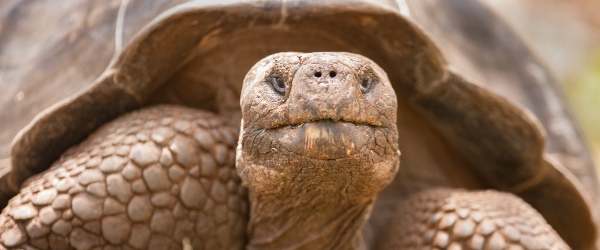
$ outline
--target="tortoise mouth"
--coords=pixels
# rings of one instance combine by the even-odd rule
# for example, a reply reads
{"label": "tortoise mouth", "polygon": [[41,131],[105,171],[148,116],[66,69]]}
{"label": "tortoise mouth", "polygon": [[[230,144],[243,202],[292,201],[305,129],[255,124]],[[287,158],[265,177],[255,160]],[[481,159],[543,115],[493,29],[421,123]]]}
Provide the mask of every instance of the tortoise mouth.
{"label": "tortoise mouth", "polygon": [[349,121],[335,121],[331,119],[317,119],[309,121],[289,124],[284,126],[276,126],[261,131],[270,135],[271,140],[270,144],[279,146],[287,151],[309,158],[327,160],[335,160],[350,157],[355,154],[364,149],[375,133],[381,126],[372,124]]}
{"label": "tortoise mouth", "polygon": [[313,119],[307,119],[284,124],[274,124],[269,127],[255,130],[255,131],[260,130],[277,130],[285,128],[289,128],[294,129],[309,124],[313,124],[321,126],[331,126],[336,123],[343,124],[353,125],[358,126],[363,126],[375,128],[388,128],[380,123],[360,121],[349,120],[345,119],[321,118],[315,118]]}

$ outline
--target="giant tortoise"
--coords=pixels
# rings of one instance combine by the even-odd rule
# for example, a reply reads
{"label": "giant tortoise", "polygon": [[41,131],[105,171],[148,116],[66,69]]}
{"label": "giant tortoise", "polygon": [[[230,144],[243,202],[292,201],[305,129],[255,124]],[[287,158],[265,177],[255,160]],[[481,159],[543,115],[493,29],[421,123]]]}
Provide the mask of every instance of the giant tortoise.
{"label": "giant tortoise", "polygon": [[[396,10],[378,4],[361,1],[331,1],[237,2],[216,5],[200,1],[183,4],[167,11],[142,29],[87,89],[47,109],[19,133],[12,146],[11,170],[0,181],[4,195],[18,194],[9,201],[1,216],[0,242],[6,247],[61,248],[176,248],[188,243],[197,248],[284,248],[289,247],[356,248],[423,247],[503,249],[507,247],[540,248],[566,248],[557,234],[573,249],[594,249],[596,237],[595,212],[579,181],[555,159],[544,153],[544,132],[530,113],[482,87],[443,60],[442,54],[424,31]],[[284,51],[342,51],[360,54],[374,61],[351,53],[278,54],[262,60],[250,71],[252,65],[267,55]],[[322,83],[321,89],[307,87],[291,96],[291,84],[302,85],[302,81]],[[236,132],[241,132],[237,151],[238,173],[235,169]],[[468,192],[449,188],[502,190]],[[240,183],[240,177],[249,189],[249,201]],[[401,167],[396,170],[398,150],[402,152]]]}

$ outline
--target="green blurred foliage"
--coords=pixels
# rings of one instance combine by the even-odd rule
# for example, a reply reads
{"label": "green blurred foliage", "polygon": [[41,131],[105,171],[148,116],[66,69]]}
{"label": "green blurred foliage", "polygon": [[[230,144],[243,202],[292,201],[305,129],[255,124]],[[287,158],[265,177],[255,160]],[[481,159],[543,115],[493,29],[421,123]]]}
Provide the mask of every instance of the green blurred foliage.
{"label": "green blurred foliage", "polygon": [[577,71],[573,72],[572,76],[568,78],[566,82],[563,86],[572,108],[591,147],[597,164],[600,163],[600,49],[596,49],[595,51],[589,54],[589,61]]}

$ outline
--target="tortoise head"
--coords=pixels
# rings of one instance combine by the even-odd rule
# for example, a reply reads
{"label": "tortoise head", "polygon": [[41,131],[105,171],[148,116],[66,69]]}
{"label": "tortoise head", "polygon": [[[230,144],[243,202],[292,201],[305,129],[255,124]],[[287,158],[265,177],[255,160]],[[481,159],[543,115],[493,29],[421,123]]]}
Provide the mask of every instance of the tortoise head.
{"label": "tortoise head", "polygon": [[362,201],[369,200],[392,180],[397,171],[399,162],[398,135],[396,124],[397,99],[385,72],[371,60],[359,55],[347,53],[278,53],[259,61],[245,77],[241,98],[243,120],[238,151],[238,171],[251,192],[268,193],[301,187],[302,189],[339,195],[341,190],[347,195]]}

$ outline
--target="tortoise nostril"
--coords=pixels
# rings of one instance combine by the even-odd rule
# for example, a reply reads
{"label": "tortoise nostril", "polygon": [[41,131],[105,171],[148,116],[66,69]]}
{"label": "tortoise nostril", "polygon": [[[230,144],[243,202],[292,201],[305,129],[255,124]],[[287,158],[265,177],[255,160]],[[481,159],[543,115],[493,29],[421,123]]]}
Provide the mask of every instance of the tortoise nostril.
{"label": "tortoise nostril", "polygon": [[316,72],[314,75],[314,76],[319,78],[320,76],[321,78],[322,74],[321,72]]}
{"label": "tortoise nostril", "polygon": [[333,78],[338,74],[334,71],[330,71],[329,74],[330,77]]}

